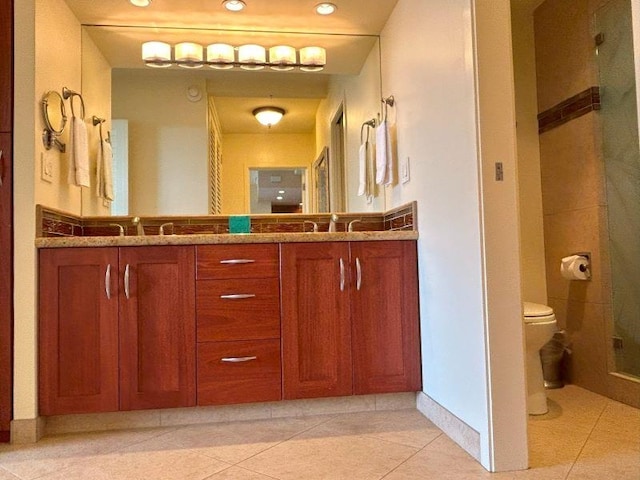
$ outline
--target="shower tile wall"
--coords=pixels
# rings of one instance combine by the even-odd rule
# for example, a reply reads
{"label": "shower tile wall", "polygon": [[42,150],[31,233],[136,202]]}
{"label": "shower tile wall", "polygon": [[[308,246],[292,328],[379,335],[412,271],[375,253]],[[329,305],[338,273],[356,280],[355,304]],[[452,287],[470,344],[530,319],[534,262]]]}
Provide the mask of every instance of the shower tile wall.
{"label": "shower tile wall", "polygon": [[[609,374],[611,330],[611,285],[608,252],[607,214],[599,112],[594,110],[540,134],[540,148],[548,302],[557,314],[559,327],[567,330],[572,343],[568,374],[571,382],[600,394],[640,406],[640,385]],[[592,27],[593,12],[607,1],[547,0],[534,13],[538,101],[538,112],[546,112],[570,98],[598,84]],[[564,280],[560,275],[561,258],[578,252],[591,252],[593,276],[591,281],[584,282]]]}

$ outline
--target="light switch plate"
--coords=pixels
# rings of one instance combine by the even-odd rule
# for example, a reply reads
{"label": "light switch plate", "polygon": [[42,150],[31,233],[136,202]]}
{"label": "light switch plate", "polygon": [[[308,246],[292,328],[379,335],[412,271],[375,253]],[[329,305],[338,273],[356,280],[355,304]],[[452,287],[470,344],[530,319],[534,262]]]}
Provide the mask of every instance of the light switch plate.
{"label": "light switch plate", "polygon": [[401,163],[400,168],[400,172],[401,182],[404,184],[409,182],[410,178],[410,157],[406,157]]}
{"label": "light switch plate", "polygon": [[53,162],[51,158],[43,152],[41,154],[41,179],[47,182],[52,183],[54,178],[53,169]]}

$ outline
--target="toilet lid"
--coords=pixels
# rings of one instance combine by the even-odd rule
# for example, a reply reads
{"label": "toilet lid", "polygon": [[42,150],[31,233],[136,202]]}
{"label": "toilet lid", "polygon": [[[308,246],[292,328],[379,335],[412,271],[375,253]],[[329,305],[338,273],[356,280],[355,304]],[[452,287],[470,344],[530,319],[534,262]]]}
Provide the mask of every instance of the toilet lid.
{"label": "toilet lid", "polygon": [[528,302],[524,302],[524,317],[543,317],[548,316],[553,314],[553,309],[546,305],[536,303]]}

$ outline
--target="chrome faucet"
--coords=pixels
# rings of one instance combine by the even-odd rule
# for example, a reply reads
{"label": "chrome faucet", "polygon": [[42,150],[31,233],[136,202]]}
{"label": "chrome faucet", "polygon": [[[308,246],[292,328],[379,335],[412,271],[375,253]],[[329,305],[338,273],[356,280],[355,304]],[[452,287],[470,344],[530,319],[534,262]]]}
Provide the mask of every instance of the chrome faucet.
{"label": "chrome faucet", "polygon": [[318,232],[318,226],[316,222],[309,220],[304,220],[303,223],[303,232],[304,230],[304,225],[307,224],[311,224],[313,227],[313,232]]}
{"label": "chrome faucet", "polygon": [[119,236],[125,236],[125,229],[123,225],[116,223],[110,223],[109,225],[114,227],[118,227],[119,229]]}
{"label": "chrome faucet", "polygon": [[353,232],[354,230],[353,224],[358,223],[362,221],[359,219],[353,219],[355,220],[351,220],[348,225],[348,232]]}
{"label": "chrome faucet", "polygon": [[332,213],[330,217],[330,221],[329,225],[328,232],[336,232],[336,222],[337,222],[339,218],[336,213]]}
{"label": "chrome faucet", "polygon": [[165,230],[164,232],[165,227],[171,227],[172,234],[174,229],[174,225],[172,222],[168,222],[161,225],[160,224],[159,231],[159,235],[165,235]]}
{"label": "chrome faucet", "polygon": [[136,231],[138,236],[144,236],[145,234],[143,225],[141,221],[140,217],[137,216],[132,219],[132,224],[136,227]]}

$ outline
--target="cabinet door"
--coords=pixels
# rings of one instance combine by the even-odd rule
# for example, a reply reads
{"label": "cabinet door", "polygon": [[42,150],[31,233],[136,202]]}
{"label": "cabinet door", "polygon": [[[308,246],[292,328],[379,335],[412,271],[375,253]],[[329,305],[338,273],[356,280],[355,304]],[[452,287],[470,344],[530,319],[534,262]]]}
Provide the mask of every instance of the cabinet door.
{"label": "cabinet door", "polygon": [[120,304],[120,409],[125,410],[187,406],[195,405],[195,292],[194,247],[188,246],[119,248],[122,289]]}
{"label": "cabinet door", "polygon": [[116,248],[66,248],[40,250],[39,305],[39,414],[46,415],[114,411],[118,410],[118,293],[116,288],[118,253]]}
{"label": "cabinet door", "polygon": [[284,399],[348,395],[352,394],[351,335],[349,312],[348,243],[329,242],[325,243],[282,244],[282,327]]}
{"label": "cabinet door", "polygon": [[387,241],[383,242],[351,242],[351,264],[355,277],[352,287],[352,312],[354,375],[354,394],[364,394],[420,390],[421,384],[417,272],[416,242],[402,241]]}
{"label": "cabinet door", "polygon": [[13,75],[13,0],[0,0],[0,132],[8,132],[12,131]]}
{"label": "cabinet door", "polygon": [[0,133],[0,441],[8,441],[12,407],[12,346],[13,330],[12,326],[13,310],[13,241],[12,214],[13,210],[12,195],[12,155],[11,150],[12,142],[11,133]]}

